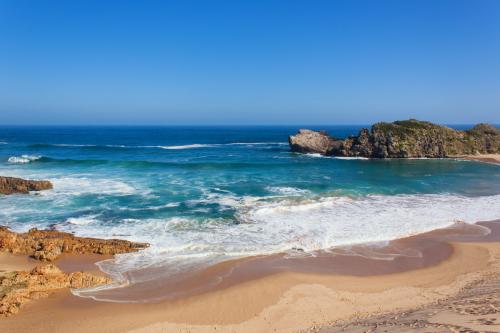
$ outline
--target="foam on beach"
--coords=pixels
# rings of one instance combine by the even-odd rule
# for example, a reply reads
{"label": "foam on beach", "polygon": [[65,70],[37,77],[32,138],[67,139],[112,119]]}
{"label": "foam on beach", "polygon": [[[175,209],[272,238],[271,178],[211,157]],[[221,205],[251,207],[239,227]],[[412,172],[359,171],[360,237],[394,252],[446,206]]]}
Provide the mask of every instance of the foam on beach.
{"label": "foam on beach", "polygon": [[[221,218],[199,220],[191,218],[151,219],[146,220],[128,219],[116,225],[97,227],[83,224],[69,225],[67,231],[72,231],[80,235],[94,237],[116,237],[152,243],[151,247],[138,253],[120,255],[113,261],[106,261],[99,265],[102,270],[119,280],[134,283],[176,275],[195,267],[200,268],[229,259],[251,256],[287,252],[290,257],[339,246],[379,242],[400,238],[450,226],[458,221],[472,223],[478,221],[496,219],[500,214],[500,195],[473,198],[446,194],[432,195],[402,195],[392,196],[374,195],[356,198],[342,197],[325,197],[316,199],[300,200],[286,199],[269,201],[255,200],[234,202],[229,199],[228,204],[238,207],[238,223]],[[145,276],[130,273],[154,267],[157,273]]]}

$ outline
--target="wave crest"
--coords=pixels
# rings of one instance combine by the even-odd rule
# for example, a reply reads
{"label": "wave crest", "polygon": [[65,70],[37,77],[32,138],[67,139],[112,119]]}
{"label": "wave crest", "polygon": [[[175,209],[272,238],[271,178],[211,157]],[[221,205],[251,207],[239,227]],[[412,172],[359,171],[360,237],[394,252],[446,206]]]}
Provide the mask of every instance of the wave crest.
{"label": "wave crest", "polygon": [[22,155],[20,156],[13,156],[9,157],[7,161],[8,163],[17,164],[24,164],[29,163],[33,161],[38,160],[42,158],[42,156],[38,155]]}
{"label": "wave crest", "polygon": [[206,148],[218,146],[217,144],[190,144],[188,145],[168,146],[156,146],[159,148],[169,150],[176,150],[189,149],[202,148]]}

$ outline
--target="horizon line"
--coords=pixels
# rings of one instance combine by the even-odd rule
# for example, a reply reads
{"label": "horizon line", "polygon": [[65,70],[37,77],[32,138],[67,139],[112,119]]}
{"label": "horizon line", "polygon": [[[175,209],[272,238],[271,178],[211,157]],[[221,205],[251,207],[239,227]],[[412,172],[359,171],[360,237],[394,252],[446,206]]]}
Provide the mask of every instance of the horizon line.
{"label": "horizon line", "polygon": [[[366,123],[326,123],[322,124],[314,123],[283,123],[275,124],[271,123],[253,124],[243,124],[239,123],[221,124],[216,123],[212,124],[192,124],[188,123],[170,124],[149,124],[147,123],[143,124],[121,123],[103,123],[99,124],[89,123],[84,123],[78,124],[74,123],[56,124],[58,123],[50,124],[21,124],[17,123],[5,124],[0,124],[0,127],[274,127],[283,127],[312,126],[316,127],[327,126],[371,126],[374,124],[383,122],[392,123],[392,121],[376,121],[378,122]],[[452,123],[436,122],[428,121],[435,124],[447,126],[474,125],[485,123],[500,127],[500,123],[488,122],[460,123]]]}

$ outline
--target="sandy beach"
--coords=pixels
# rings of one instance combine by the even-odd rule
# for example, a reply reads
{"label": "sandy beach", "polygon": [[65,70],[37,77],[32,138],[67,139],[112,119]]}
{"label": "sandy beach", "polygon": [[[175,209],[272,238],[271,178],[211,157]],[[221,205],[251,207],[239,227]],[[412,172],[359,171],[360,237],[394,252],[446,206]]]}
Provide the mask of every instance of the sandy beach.
{"label": "sandy beach", "polygon": [[[499,221],[483,224],[493,231],[489,234],[482,233],[483,228],[469,228],[462,225],[415,236],[396,241],[378,253],[394,253],[394,248],[419,250],[422,255],[397,256],[391,260],[375,260],[365,256],[367,249],[361,249],[347,261],[342,253],[326,256],[322,259],[306,258],[287,266],[279,265],[288,260],[269,257],[241,260],[220,265],[197,275],[197,284],[204,285],[208,276],[231,270],[223,282],[200,293],[159,302],[137,303],[97,302],[91,299],[73,296],[67,289],[56,292],[44,299],[29,303],[16,315],[0,319],[1,332],[91,332],[298,332],[305,331],[334,332],[339,330],[364,331],[377,326],[400,330],[427,326],[425,331],[453,331],[455,327],[491,331],[499,330],[494,324],[499,315],[499,310],[491,299],[498,293],[497,284],[500,272]],[[93,270],[92,263],[101,258],[97,255],[64,256],[55,262],[64,270]],[[29,268],[32,261],[20,255],[1,254],[3,269]],[[325,266],[343,266],[343,273],[329,269],[325,270]],[[468,311],[467,304],[491,310]],[[484,300],[478,305],[475,299]],[[167,292],[159,288],[158,293]],[[459,306],[461,300],[466,306]]]}

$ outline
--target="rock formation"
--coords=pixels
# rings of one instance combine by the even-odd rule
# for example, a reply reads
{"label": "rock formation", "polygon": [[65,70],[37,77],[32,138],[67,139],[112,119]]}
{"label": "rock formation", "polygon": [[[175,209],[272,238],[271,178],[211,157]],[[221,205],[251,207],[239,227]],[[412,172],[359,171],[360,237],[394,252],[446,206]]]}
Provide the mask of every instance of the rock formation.
{"label": "rock formation", "polygon": [[[115,239],[109,240],[76,237],[71,234],[57,231],[32,229],[26,233],[17,233],[10,231],[5,227],[0,226],[0,251],[18,254],[25,254],[41,261],[52,261],[58,258],[62,253],[81,254],[102,254],[111,255],[121,253],[134,252],[147,247],[147,243],[138,243]],[[7,316],[17,313],[22,305],[29,301],[48,296],[53,291],[64,288],[87,288],[111,283],[112,279],[106,276],[100,276],[84,272],[65,273],[51,263],[46,265],[39,265],[30,271],[18,271],[0,272],[0,316]]]}
{"label": "rock formation", "polygon": [[53,187],[52,183],[48,181],[25,180],[25,179],[10,177],[6,177],[0,176],[0,194],[4,194],[23,193],[27,194],[31,191],[39,191],[43,190],[52,189]]}
{"label": "rock formation", "polygon": [[84,254],[105,254],[110,255],[122,253],[133,252],[146,248],[149,244],[132,242],[124,240],[110,239],[109,240],[77,237],[71,234],[57,231],[32,229],[25,233],[16,233],[8,230],[8,228],[0,226],[0,251],[6,252],[26,254],[36,259],[43,261],[54,261],[61,253]]}
{"label": "rock formation", "polygon": [[289,137],[289,142],[292,149],[294,151],[302,153],[314,153],[327,154],[331,148],[332,145],[335,139],[331,137],[325,132],[319,132],[305,129],[301,129],[297,135]]}
{"label": "rock formation", "polygon": [[297,135],[289,137],[291,151],[303,153],[317,153],[325,155],[353,157],[382,158],[401,158],[424,157],[435,158],[482,154],[500,154],[500,130],[489,124],[479,124],[469,130],[461,131],[423,121],[412,120],[398,121],[391,123],[378,123],[372,126],[370,130],[362,129],[357,136],[351,136],[345,139],[338,139],[330,136],[324,132],[318,132],[307,130],[300,130]]}
{"label": "rock formation", "polygon": [[18,312],[21,307],[27,302],[48,296],[53,291],[64,288],[87,288],[107,284],[112,282],[111,278],[104,276],[99,276],[84,272],[75,272],[67,274],[52,264],[46,265],[38,265],[29,272],[23,271],[0,272],[0,316],[9,316]]}

